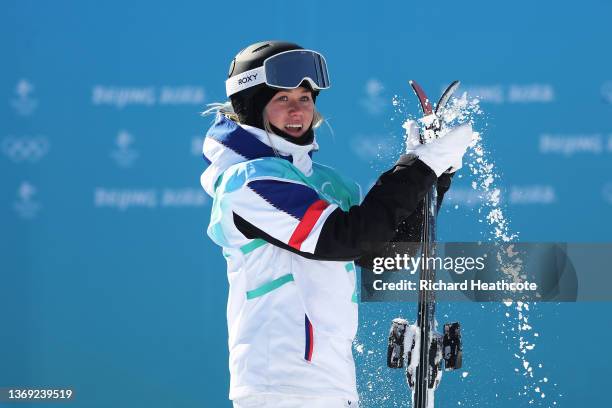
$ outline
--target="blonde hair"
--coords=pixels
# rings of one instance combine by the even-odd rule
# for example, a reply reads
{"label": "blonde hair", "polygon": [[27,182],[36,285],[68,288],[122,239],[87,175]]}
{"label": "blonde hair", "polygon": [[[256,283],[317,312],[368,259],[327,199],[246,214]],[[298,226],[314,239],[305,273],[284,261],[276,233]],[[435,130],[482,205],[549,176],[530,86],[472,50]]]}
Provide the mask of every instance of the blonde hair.
{"label": "blonde hair", "polygon": [[217,102],[211,103],[206,105],[207,109],[201,112],[201,116],[204,116],[221,114],[234,121],[237,123],[241,123],[239,121],[238,115],[236,114],[230,101],[222,103]]}

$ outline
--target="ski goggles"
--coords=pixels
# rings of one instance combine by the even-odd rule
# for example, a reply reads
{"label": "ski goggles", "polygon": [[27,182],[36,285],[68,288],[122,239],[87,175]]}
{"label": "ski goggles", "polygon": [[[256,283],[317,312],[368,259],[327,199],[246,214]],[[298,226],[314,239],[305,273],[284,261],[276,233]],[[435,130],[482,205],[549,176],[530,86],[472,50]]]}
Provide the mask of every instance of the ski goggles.
{"label": "ski goggles", "polygon": [[274,55],[266,59],[262,66],[234,76],[226,80],[226,93],[228,97],[236,93],[263,83],[271,87],[283,89],[295,89],[306,79],[314,90],[327,89],[330,85],[326,62],[323,56],[315,51],[299,49],[287,51]]}

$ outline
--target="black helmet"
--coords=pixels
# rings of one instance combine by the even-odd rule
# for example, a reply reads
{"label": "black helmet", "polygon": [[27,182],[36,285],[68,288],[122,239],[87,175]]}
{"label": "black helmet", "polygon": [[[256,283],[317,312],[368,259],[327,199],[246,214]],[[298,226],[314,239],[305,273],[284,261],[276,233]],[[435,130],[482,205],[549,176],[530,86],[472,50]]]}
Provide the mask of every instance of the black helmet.
{"label": "black helmet", "polygon": [[[329,87],[329,83],[325,61],[321,55],[313,51],[305,50],[297,44],[279,41],[265,41],[253,44],[240,51],[233,60],[230,65],[226,87],[227,94],[241,123],[257,127],[263,128],[262,114],[265,106],[279,90],[304,86],[310,88],[314,101],[320,90]],[[294,54],[288,51],[303,50]]]}

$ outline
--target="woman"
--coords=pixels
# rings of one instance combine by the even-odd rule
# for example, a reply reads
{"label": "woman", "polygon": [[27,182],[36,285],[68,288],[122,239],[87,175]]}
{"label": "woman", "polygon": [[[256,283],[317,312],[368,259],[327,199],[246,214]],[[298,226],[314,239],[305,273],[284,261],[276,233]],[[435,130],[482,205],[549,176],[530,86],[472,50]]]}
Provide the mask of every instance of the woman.
{"label": "woman", "polygon": [[228,264],[229,294],[227,310],[231,374],[230,397],[236,407],[341,407],[357,405],[356,379],[351,347],[357,328],[357,309],[354,261],[392,240],[400,224],[412,218],[427,191],[451,166],[460,167],[462,157],[471,139],[471,128],[464,126],[429,144],[417,147],[412,154],[402,156],[394,167],[382,175],[360,204],[359,186],[341,176],[333,169],[312,161],[311,156],[318,147],[312,130],[322,122],[314,104],[320,91],[330,86],[325,61],[321,55],[290,43],[269,41],[254,44],[239,52],[231,64],[225,88],[232,103],[217,106],[218,115],[205,140],[203,153],[210,164],[201,177],[203,188],[214,198],[208,234],[222,248]]}

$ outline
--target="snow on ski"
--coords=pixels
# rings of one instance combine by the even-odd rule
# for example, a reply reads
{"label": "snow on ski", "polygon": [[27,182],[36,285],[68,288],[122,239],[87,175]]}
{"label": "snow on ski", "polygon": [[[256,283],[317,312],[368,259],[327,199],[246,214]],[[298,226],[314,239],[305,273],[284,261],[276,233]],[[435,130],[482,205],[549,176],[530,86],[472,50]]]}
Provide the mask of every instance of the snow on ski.
{"label": "snow on ski", "polygon": [[[406,369],[405,373],[408,385],[412,390],[412,407],[417,408],[434,408],[434,393],[440,382],[442,374],[441,363],[444,358],[446,371],[461,368],[462,357],[460,327],[459,323],[444,324],[444,336],[436,332],[435,307],[435,291],[424,289],[419,291],[418,310],[416,324],[410,326],[407,320],[398,318],[393,320],[388,341],[387,365],[392,368],[402,368],[406,360]],[[424,116],[421,121],[425,126],[425,131],[420,136],[420,143],[427,143],[437,137],[442,125],[441,116],[445,106],[459,85],[459,81],[453,81],[442,94],[434,110],[428,97],[418,83],[410,80],[410,84],[418,99]],[[424,198],[422,236],[422,258],[435,257],[437,201],[437,187],[435,183]],[[435,269],[429,267],[427,261],[421,269],[419,280],[435,281]]]}

